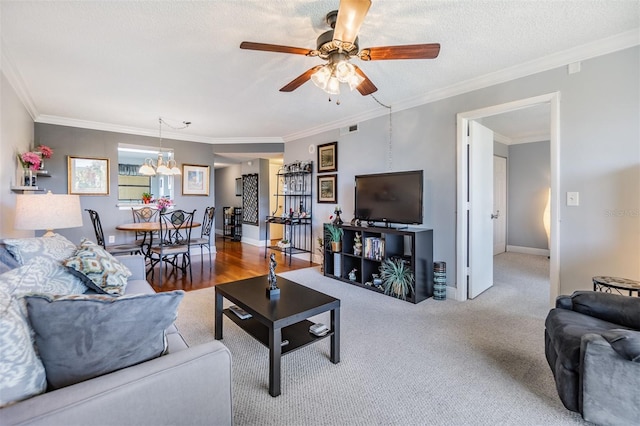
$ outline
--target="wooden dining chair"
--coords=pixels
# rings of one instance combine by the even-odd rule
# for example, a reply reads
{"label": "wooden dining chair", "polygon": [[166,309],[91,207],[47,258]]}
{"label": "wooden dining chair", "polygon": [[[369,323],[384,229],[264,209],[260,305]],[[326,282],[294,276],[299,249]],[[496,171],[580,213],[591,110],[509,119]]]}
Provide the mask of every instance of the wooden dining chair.
{"label": "wooden dining chair", "polygon": [[108,252],[114,256],[128,254],[141,254],[141,247],[137,244],[130,244],[106,245],[103,230],[101,223],[100,217],[97,211],[89,209],[84,209],[89,212],[90,218],[93,225],[96,238],[96,243],[104,248]]}
{"label": "wooden dining chair", "polygon": [[195,210],[192,212],[187,212],[182,209],[159,214],[160,231],[157,237],[151,236],[150,259],[150,271],[153,279],[155,266],[159,265],[160,276],[158,286],[162,287],[163,269],[163,261],[165,264],[165,270],[168,265],[172,265],[173,270],[180,269],[183,274],[187,274],[187,267],[190,282],[192,282],[191,260],[189,252],[190,248],[191,232]]}
{"label": "wooden dining chair", "polygon": [[201,236],[198,238],[192,238],[190,244],[192,246],[199,246],[201,253],[201,260],[203,257],[203,250],[205,246],[208,251],[209,259],[209,269],[212,270],[211,243],[211,232],[213,228],[214,215],[215,211],[215,207],[212,206],[205,209],[203,221],[201,229]]}

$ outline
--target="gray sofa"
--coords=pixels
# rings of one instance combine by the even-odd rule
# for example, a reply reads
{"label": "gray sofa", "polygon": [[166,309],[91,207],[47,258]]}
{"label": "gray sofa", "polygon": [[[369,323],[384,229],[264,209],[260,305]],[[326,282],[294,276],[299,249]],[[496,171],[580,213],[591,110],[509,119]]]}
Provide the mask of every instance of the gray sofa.
{"label": "gray sofa", "polygon": [[[231,364],[231,354],[222,343],[215,341],[189,348],[174,325],[167,330],[168,350],[167,354],[127,368],[35,396],[0,409],[0,425],[194,425],[198,424],[217,425],[232,425]],[[146,280],[144,260],[141,256],[123,256],[117,258],[130,269],[133,275],[129,277],[126,289],[126,294],[153,293],[153,289]]]}
{"label": "gray sofa", "polygon": [[545,354],[554,376],[559,397],[567,409],[581,413],[585,420],[604,425],[621,425],[638,424],[640,411],[640,298],[590,291],[578,291],[569,296],[559,296],[556,301],[556,308],[550,311],[545,322]]}

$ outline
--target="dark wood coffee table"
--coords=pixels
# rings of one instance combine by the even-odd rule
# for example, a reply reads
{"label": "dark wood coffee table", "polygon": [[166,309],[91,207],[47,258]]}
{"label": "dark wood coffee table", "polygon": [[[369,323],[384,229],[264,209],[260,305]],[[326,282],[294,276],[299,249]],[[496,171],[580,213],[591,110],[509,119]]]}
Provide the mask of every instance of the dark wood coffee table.
{"label": "dark wood coffee table", "polygon": [[[271,396],[278,396],[281,392],[281,356],[330,336],[330,361],[335,364],[340,361],[340,300],[278,276],[277,285],[280,289],[280,298],[270,300],[266,294],[268,279],[266,275],[215,286],[215,339],[219,340],[223,339],[223,313],[254,338],[269,348],[269,392]],[[310,333],[308,328],[313,324],[308,318],[330,310],[330,332],[320,338]],[[241,319],[228,309],[223,309],[223,297],[253,315],[248,319]],[[281,345],[284,340],[289,342],[285,345]]]}

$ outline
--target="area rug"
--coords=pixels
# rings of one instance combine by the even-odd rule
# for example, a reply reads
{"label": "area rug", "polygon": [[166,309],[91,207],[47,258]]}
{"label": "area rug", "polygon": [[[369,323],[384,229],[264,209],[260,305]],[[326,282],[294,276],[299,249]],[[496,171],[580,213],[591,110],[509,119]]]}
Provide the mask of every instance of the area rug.
{"label": "area rug", "polygon": [[[233,355],[233,409],[235,425],[561,425],[586,424],[579,415],[565,409],[558,398],[551,372],[544,357],[544,319],[549,308],[548,287],[544,285],[546,259],[531,263],[531,258],[515,256],[506,263],[522,261],[516,279],[507,270],[496,274],[496,285],[476,299],[464,302],[427,300],[415,305],[324,277],[316,267],[282,273],[286,278],[341,299],[341,363],[333,365],[329,360],[329,338],[282,357],[282,394],[275,398],[268,395],[268,350],[224,317],[224,342]],[[188,292],[180,307],[177,325],[190,346],[214,339],[214,288]],[[330,323],[327,313],[313,318],[317,322]]]}

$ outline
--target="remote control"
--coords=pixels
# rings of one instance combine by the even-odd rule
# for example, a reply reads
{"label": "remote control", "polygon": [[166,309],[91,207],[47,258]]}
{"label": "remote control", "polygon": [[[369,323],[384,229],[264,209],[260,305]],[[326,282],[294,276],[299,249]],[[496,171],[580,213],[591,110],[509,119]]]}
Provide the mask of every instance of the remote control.
{"label": "remote control", "polygon": [[326,335],[330,330],[327,326],[321,323],[316,323],[318,324],[314,324],[310,327],[309,331],[313,334],[320,337]]}
{"label": "remote control", "polygon": [[228,308],[241,319],[247,319],[252,317],[252,315],[247,312],[243,309],[235,305],[233,305]]}

